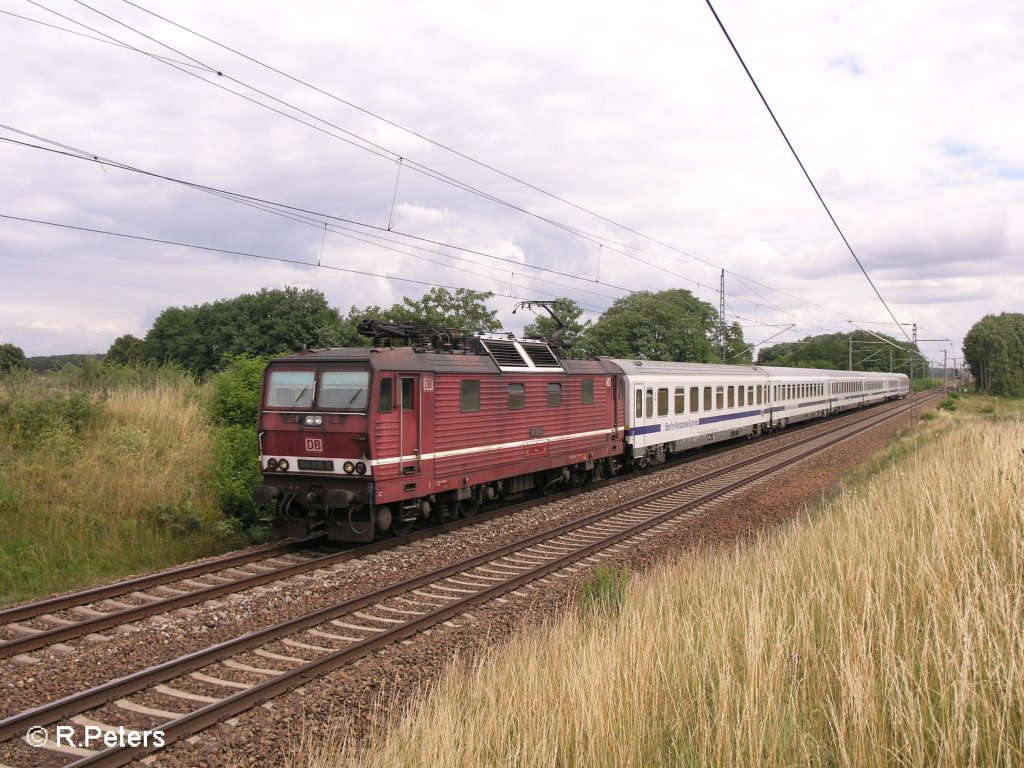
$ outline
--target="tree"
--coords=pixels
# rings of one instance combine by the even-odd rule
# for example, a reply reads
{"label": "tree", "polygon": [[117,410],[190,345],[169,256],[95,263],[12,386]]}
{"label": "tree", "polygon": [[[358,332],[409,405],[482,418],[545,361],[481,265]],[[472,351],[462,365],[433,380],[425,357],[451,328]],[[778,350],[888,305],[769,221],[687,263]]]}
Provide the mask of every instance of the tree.
{"label": "tree", "polygon": [[222,368],[227,358],[238,355],[269,356],[298,352],[305,348],[337,346],[343,335],[343,323],[338,311],[329,306],[321,291],[289,287],[282,290],[263,289],[257,293],[186,308],[168,308],[157,318],[144,341],[144,358],[158,363],[173,362],[200,374]]}
{"label": "tree", "polygon": [[127,365],[140,363],[145,355],[145,345],[143,340],[130,334],[126,334],[117,338],[108,350],[105,356],[105,362]]}
{"label": "tree", "polygon": [[453,293],[442,287],[434,287],[418,301],[407,297],[387,310],[382,310],[378,307],[369,307],[361,313],[363,317],[370,317],[392,323],[428,324],[439,327],[472,331],[500,331],[501,325],[496,312],[488,309],[485,302],[494,297],[493,293],[460,288]]}
{"label": "tree", "polygon": [[[562,297],[555,300],[553,307],[555,314],[565,323],[566,329],[560,339],[565,342],[567,348],[571,348],[579,337],[591,326],[591,322],[581,323],[580,318],[584,311],[575,300]],[[531,338],[551,339],[559,329],[558,323],[542,308],[534,310],[537,315],[536,319],[524,327],[523,334],[525,338]]]}
{"label": "tree", "polygon": [[[718,314],[713,306],[696,298],[691,292],[683,289],[672,289],[659,292],[638,292],[618,300],[579,337],[574,353],[585,356],[601,355],[615,357],[670,361],[708,362],[717,360]],[[730,330],[730,347],[743,348],[742,329],[734,325]]]}
{"label": "tree", "polygon": [[997,315],[987,315],[973,325],[964,338],[963,346],[965,361],[970,367],[978,389],[995,395],[1016,396],[1024,395],[1024,313],[1001,313]]}
{"label": "tree", "polygon": [[798,342],[776,344],[762,349],[758,357],[758,364],[784,367],[817,368],[832,370],[846,370],[850,367],[851,339],[853,343],[853,370],[887,372],[893,360],[893,370],[912,371],[924,371],[929,363],[914,344],[900,341],[886,334],[873,334],[863,331],[848,333],[839,333],[810,336]]}
{"label": "tree", "polygon": [[0,345],[0,373],[8,373],[16,369],[27,368],[26,359],[23,350],[14,344],[6,343]]}

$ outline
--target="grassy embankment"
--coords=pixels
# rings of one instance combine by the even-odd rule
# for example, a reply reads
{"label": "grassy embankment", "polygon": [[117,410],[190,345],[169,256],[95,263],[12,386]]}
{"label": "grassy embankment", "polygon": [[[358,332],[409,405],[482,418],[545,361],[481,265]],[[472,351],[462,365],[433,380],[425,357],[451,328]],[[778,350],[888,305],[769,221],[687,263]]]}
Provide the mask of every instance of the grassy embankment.
{"label": "grassy embankment", "polygon": [[411,707],[403,724],[370,753],[351,758],[340,722],[336,741],[307,748],[293,762],[306,768],[361,764],[373,766],[880,766],[1011,766],[1024,764],[1024,430],[1020,404],[962,396],[956,415],[945,411],[893,447],[808,519],[737,550],[701,552],[632,581],[622,598],[621,581],[604,577],[604,611],[582,610],[499,649],[474,665],[456,665],[429,695]]}
{"label": "grassy embankment", "polygon": [[128,573],[165,566],[219,551],[242,542],[236,527],[222,515],[213,475],[210,418],[203,406],[204,390],[183,372],[167,369],[121,369],[90,366],[49,375],[12,375],[0,381],[0,604],[81,586]]}

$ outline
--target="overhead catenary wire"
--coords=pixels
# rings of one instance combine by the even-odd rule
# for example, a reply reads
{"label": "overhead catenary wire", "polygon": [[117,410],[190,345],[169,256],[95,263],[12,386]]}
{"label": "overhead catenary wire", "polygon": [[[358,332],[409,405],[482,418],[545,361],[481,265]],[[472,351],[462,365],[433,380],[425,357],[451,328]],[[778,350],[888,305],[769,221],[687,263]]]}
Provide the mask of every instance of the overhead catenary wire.
{"label": "overhead catenary wire", "polygon": [[[724,25],[710,0],[705,0],[718,25],[747,75],[797,163],[846,247],[881,303],[895,323],[899,323],[894,314],[873,281],[842,230],[785,132],[743,58]],[[900,324],[900,329],[910,342],[911,339]]]}
{"label": "overhead catenary wire", "polygon": [[[392,121],[250,56],[132,2],[125,0],[127,4],[241,57],[377,119],[549,197],[670,250],[718,269],[718,266],[550,192]],[[368,146],[337,136],[327,130],[191,72],[187,72],[203,81],[272,111],[379,156],[395,160],[401,157],[398,153],[363,138],[354,133],[232,77],[222,70],[204,63],[79,0],[74,0],[80,5],[180,55],[190,59],[206,71],[237,84],[339,131]],[[426,176],[451,185],[547,223],[647,266],[714,292],[718,289],[622,250],[624,248],[666,258],[673,258],[617,242],[541,215],[504,200],[407,158],[402,158],[406,166]],[[115,38],[48,8],[33,0],[28,0],[35,5],[111,39]],[[123,43],[126,48],[160,60],[151,53]],[[800,297],[785,293],[792,299],[814,305]],[[838,314],[849,315],[828,307],[816,306]],[[171,66],[175,65],[165,60],[161,61]]]}

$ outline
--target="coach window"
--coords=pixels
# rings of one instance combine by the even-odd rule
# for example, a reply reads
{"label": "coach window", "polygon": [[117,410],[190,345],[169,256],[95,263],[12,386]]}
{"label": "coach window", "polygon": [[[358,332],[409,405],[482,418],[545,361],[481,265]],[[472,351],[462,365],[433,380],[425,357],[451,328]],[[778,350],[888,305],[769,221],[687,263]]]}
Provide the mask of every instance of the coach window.
{"label": "coach window", "polygon": [[720,410],[724,409],[724,386],[717,386],[715,394],[716,394],[715,403],[716,401],[716,409]]}
{"label": "coach window", "polygon": [[691,387],[689,392],[690,404],[690,412],[697,412],[699,407],[699,387]]}
{"label": "coach window", "polygon": [[379,412],[391,412],[394,406],[393,387],[394,378],[388,377],[380,380],[379,403],[378,408]]}
{"label": "coach window", "polygon": [[745,396],[745,386],[738,386],[738,405],[742,407],[746,405]]}
{"label": "coach window", "polygon": [[582,404],[593,404],[594,400],[594,381],[591,379],[586,379],[582,381]]}
{"label": "coach window", "polygon": [[414,396],[416,379],[402,377],[401,382],[402,410],[410,411],[414,409]]}
{"label": "coach window", "polygon": [[562,385],[559,383],[548,383],[548,406],[560,406],[562,403]]}
{"label": "coach window", "polygon": [[709,386],[705,386],[703,393],[703,411],[710,411],[712,408],[712,388]]}
{"label": "coach window", "polygon": [[654,411],[654,394],[652,388],[648,388],[646,391],[646,417],[649,418],[653,417]]}
{"label": "coach window", "polygon": [[685,412],[685,388],[680,387],[676,387],[674,393],[674,414],[681,414]]}
{"label": "coach window", "polygon": [[[755,387],[756,397],[756,404],[761,406],[762,402],[762,385],[758,385]],[[753,400],[752,403],[753,405]]]}
{"label": "coach window", "polygon": [[525,384],[508,384],[508,406],[509,410],[522,409],[525,407]]}
{"label": "coach window", "polygon": [[460,394],[460,404],[461,412],[480,412],[480,380],[463,380],[460,385],[461,389]]}
{"label": "coach window", "polygon": [[659,388],[657,397],[658,415],[659,417],[668,415],[669,393],[668,388]]}
{"label": "coach window", "polygon": [[728,392],[728,407],[731,408],[735,407],[736,402],[735,397],[735,386],[730,386],[727,388]]}
{"label": "coach window", "polygon": [[640,419],[643,415],[643,395],[642,390],[638,389],[635,392],[635,417]]}

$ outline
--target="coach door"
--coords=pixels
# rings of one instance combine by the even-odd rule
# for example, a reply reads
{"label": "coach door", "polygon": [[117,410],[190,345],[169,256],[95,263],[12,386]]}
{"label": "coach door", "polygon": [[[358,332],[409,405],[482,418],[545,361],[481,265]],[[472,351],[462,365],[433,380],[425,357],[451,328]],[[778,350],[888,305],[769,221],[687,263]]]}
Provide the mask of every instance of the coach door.
{"label": "coach door", "polygon": [[418,388],[419,376],[398,376],[399,392],[398,402],[399,406],[400,456],[400,473],[406,475],[418,473],[421,469],[421,395]]}
{"label": "coach door", "polygon": [[646,440],[645,436],[648,431],[647,427],[653,422],[654,414],[654,392],[652,387],[641,383],[635,383],[633,391],[633,401],[632,405],[633,421],[632,433],[634,446],[646,447]]}

